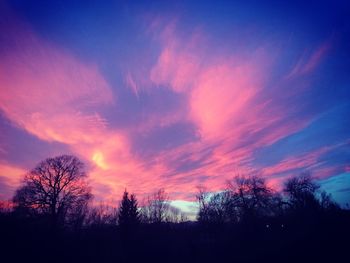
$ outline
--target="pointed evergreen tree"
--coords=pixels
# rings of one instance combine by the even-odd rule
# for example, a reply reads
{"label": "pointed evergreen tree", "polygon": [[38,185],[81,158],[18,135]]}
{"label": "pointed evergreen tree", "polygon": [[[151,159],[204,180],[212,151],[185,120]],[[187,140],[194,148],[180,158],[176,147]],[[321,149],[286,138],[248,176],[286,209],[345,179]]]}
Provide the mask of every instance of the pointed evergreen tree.
{"label": "pointed evergreen tree", "polygon": [[135,225],[139,223],[140,221],[140,216],[138,207],[138,203],[135,195],[133,194],[132,193],[129,200],[130,202],[130,211],[129,218],[132,225]]}
{"label": "pointed evergreen tree", "polygon": [[134,194],[131,194],[130,199],[128,193],[125,189],[123,196],[120,206],[119,211],[118,221],[120,226],[123,227],[128,227],[137,225],[139,222],[139,215],[138,206],[136,198]]}

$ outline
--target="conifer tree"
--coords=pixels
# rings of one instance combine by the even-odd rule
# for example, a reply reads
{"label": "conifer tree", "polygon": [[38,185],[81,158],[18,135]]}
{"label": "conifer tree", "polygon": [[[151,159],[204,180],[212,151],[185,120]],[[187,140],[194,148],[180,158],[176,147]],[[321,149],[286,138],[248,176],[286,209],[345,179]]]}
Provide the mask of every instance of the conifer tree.
{"label": "conifer tree", "polygon": [[120,206],[119,211],[118,222],[121,227],[125,227],[134,226],[138,224],[139,222],[139,214],[137,200],[134,194],[130,194],[130,198],[128,193],[125,189],[123,196]]}

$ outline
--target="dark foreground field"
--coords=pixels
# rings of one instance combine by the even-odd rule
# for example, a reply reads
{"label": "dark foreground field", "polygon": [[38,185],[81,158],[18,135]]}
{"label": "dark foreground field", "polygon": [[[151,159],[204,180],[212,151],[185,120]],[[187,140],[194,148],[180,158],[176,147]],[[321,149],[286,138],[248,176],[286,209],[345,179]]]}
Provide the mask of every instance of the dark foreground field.
{"label": "dark foreground field", "polygon": [[205,225],[194,222],[154,224],[142,224],[132,229],[123,229],[116,226],[89,226],[78,230],[64,229],[53,229],[45,226],[40,220],[17,218],[11,214],[1,215],[1,262],[347,262],[350,257],[349,249],[350,229],[350,214],[348,210],[339,210],[338,212],[309,218],[287,218],[262,219],[257,222],[231,225],[219,224],[211,224]]}

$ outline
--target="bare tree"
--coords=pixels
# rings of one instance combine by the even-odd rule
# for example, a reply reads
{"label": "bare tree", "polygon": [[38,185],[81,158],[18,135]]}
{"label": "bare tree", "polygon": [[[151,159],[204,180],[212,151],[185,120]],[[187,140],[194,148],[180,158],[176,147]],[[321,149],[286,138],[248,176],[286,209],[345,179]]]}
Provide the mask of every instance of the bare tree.
{"label": "bare tree", "polygon": [[179,223],[181,219],[181,210],[175,206],[169,205],[168,214],[167,212],[166,218],[166,222],[175,223]]}
{"label": "bare tree", "polygon": [[264,179],[258,176],[254,175],[252,176],[239,176],[234,179],[228,183],[228,188],[231,193],[231,199],[232,197],[231,205],[235,207],[238,215],[238,219],[241,220],[256,218],[256,217],[263,216],[271,215],[277,202],[279,201],[278,195],[275,194],[271,188],[267,187]]}
{"label": "bare tree", "polygon": [[144,222],[153,223],[159,223],[164,222],[166,221],[170,205],[169,202],[169,198],[167,194],[165,193],[164,189],[159,189],[159,190],[152,194],[153,195],[148,196],[142,208],[142,217]]}
{"label": "bare tree", "polygon": [[198,191],[197,198],[199,205],[199,210],[197,218],[199,222],[206,223],[220,223],[231,222],[236,221],[236,213],[235,208],[233,205],[233,201],[231,193],[228,191],[224,191],[216,193],[210,193],[203,187],[198,187]]}
{"label": "bare tree", "polygon": [[189,220],[187,214],[185,212],[181,212],[180,215],[180,223],[181,223],[185,222]]}
{"label": "bare tree", "polygon": [[196,196],[198,202],[199,210],[197,217],[198,221],[201,222],[208,222],[209,220],[208,215],[209,217],[209,204],[210,198],[209,194],[207,190],[204,186],[197,186],[198,192]]}
{"label": "bare tree", "polygon": [[99,227],[111,225],[117,225],[118,209],[116,208],[108,205],[102,202],[97,206],[93,207],[89,209],[87,219],[86,217],[85,224],[88,225],[96,227]]}
{"label": "bare tree", "polygon": [[235,223],[241,221],[250,221],[259,217],[270,216],[280,214],[283,209],[282,204],[282,200],[279,194],[275,192],[267,186],[264,179],[258,176],[254,175],[252,176],[237,176],[232,180],[227,182],[227,188],[222,191],[214,193],[209,193],[205,188],[201,187],[198,188],[197,200],[199,204],[198,221],[212,223]]}
{"label": "bare tree", "polygon": [[333,200],[332,195],[326,192],[327,191],[322,191],[320,194],[320,201],[319,201],[321,208],[325,211],[333,210],[337,210],[340,209],[340,206]]}
{"label": "bare tree", "polygon": [[314,182],[310,174],[304,173],[299,176],[288,179],[285,184],[284,191],[287,194],[291,208],[297,210],[313,209],[317,209],[319,205],[316,195],[319,188],[319,185]]}
{"label": "bare tree", "polygon": [[48,215],[53,225],[60,223],[66,223],[68,219],[78,215],[81,216],[88,202],[92,197],[89,187],[85,179],[86,175],[83,163],[77,157],[68,155],[64,155],[52,158],[48,158],[38,164],[35,168],[25,175],[22,186],[16,192],[13,198],[16,207],[32,214]]}

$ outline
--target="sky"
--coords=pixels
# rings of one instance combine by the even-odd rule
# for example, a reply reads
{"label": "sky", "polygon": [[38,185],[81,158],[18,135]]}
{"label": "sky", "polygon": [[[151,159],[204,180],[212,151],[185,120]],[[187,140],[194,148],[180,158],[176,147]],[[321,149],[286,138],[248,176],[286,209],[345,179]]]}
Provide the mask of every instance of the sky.
{"label": "sky", "polygon": [[163,187],[177,207],[190,211],[194,204],[197,187],[201,185],[213,192],[223,190],[227,181],[241,174],[258,174],[266,179],[269,186],[281,190],[286,179],[308,171],[342,206],[350,201],[350,6],[344,1],[250,1],[36,1],[14,0],[0,3],[0,200],[9,199],[21,182],[23,175],[43,159],[63,154],[77,155],[85,164],[95,201],[111,202],[119,200],[125,188],[141,198]]}

